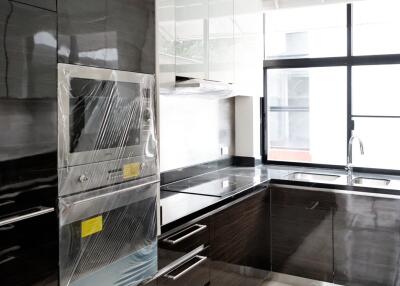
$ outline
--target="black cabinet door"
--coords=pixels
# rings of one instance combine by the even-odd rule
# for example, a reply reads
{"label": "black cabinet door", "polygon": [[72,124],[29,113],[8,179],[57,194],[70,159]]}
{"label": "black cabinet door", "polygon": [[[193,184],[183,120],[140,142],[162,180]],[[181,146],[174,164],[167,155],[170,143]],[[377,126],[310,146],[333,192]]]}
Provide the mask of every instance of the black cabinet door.
{"label": "black cabinet door", "polygon": [[334,251],[335,273],[335,283],[342,285],[373,286],[391,286],[400,285],[400,200],[395,198],[387,198],[376,196],[345,194],[336,194],[336,203],[337,207],[334,212]]}
{"label": "black cabinet door", "polygon": [[211,285],[229,286],[240,285],[258,285],[262,282],[270,267],[269,242],[269,214],[268,210],[269,202],[269,192],[264,190],[218,213],[211,217]]}
{"label": "black cabinet door", "polygon": [[58,0],[59,24],[59,48],[58,52],[59,62],[73,64],[77,64],[151,74],[155,74],[155,0]]}
{"label": "black cabinet door", "polygon": [[56,175],[57,163],[57,77],[56,26],[57,16],[55,12],[12,1],[0,0],[0,25],[1,29],[0,40],[0,190],[5,190],[4,186],[24,182],[28,185],[28,181],[33,184],[48,177],[48,173],[42,176],[42,170],[53,169]]}
{"label": "black cabinet door", "polygon": [[323,281],[333,282],[333,255],[332,210],[333,194],[327,192],[308,190],[304,190],[296,188],[273,187],[271,190],[271,239],[272,271],[282,273]]}

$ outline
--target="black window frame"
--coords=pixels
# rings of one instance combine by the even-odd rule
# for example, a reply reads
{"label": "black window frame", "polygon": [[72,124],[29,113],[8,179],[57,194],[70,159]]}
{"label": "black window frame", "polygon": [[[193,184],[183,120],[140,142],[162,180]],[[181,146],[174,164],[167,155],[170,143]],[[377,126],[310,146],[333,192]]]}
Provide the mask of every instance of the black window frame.
{"label": "black window frame", "polygon": [[[296,58],[264,60],[264,96],[261,101],[261,151],[263,164],[283,165],[307,167],[338,169],[344,169],[344,165],[321,164],[315,163],[269,160],[267,155],[268,149],[267,131],[268,126],[267,117],[268,108],[267,103],[268,98],[267,91],[267,76],[268,70],[275,69],[307,68],[324,67],[347,67],[347,142],[349,141],[354,125],[353,118],[361,117],[366,118],[400,118],[400,116],[384,116],[352,115],[352,70],[353,66],[380,65],[396,65],[400,64],[400,54],[365,55],[359,56],[353,56],[353,4],[349,3],[342,6],[346,9],[347,17],[347,28],[346,35],[347,39],[346,56],[340,57],[304,58]],[[400,175],[400,170],[360,167],[354,167],[355,172],[361,172]],[[264,35],[265,33],[265,17],[264,19]],[[347,158],[349,151],[347,145]]]}

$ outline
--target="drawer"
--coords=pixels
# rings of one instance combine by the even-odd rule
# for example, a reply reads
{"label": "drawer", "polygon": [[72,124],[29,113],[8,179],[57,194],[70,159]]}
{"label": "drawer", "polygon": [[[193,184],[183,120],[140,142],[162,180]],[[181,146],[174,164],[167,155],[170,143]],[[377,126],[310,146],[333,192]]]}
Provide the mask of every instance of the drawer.
{"label": "drawer", "polygon": [[7,216],[0,216],[0,261],[2,257],[2,252],[8,249],[16,249],[23,251],[36,248],[47,244],[51,244],[58,241],[58,223],[56,214],[53,208],[40,207],[36,207]]}
{"label": "drawer", "polygon": [[207,285],[210,281],[210,262],[208,256],[208,248],[202,251],[194,254],[160,277],[157,281],[157,286],[202,286]]}
{"label": "drawer", "polygon": [[[15,246],[0,250],[0,272],[7,275],[1,275],[0,281],[0,285],[26,286],[54,286],[58,285],[58,241],[57,240],[43,244],[33,249],[24,250]],[[28,236],[33,237],[33,233]]]}
{"label": "drawer", "polygon": [[159,260],[159,268],[162,268],[185,255],[191,251],[202,245],[207,246],[209,243],[210,237],[210,233],[208,219],[199,222],[191,225],[182,229],[173,232],[159,238],[158,244]]}
{"label": "drawer", "polygon": [[50,206],[54,207],[55,205],[57,193],[57,181],[47,181],[43,182],[32,183],[32,185],[15,188],[10,187],[9,190],[5,190],[1,191],[0,196],[0,221],[2,216],[8,216],[11,214],[16,213],[39,206]]}

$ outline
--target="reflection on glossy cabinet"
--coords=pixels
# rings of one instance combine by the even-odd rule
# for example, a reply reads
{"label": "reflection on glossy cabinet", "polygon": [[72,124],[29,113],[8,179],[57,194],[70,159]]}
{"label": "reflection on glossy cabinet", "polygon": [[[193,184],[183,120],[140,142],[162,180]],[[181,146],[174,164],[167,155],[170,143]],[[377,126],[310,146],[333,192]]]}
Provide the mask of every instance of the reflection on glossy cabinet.
{"label": "reflection on glossy cabinet", "polygon": [[336,194],[336,208],[334,214],[334,251],[335,273],[335,283],[342,285],[384,286],[391,286],[400,285],[400,259],[400,199],[396,198],[386,198],[377,196],[341,194]]}
{"label": "reflection on glossy cabinet", "polygon": [[264,280],[266,274],[269,269],[270,255],[269,250],[269,219],[268,215],[269,197],[269,192],[264,190],[214,215],[211,219],[211,285],[229,286],[240,285],[257,285]]}
{"label": "reflection on glossy cabinet", "polygon": [[271,187],[271,239],[272,271],[318,280],[322,281],[333,282],[332,210],[333,194],[326,192],[302,190],[298,188]]}
{"label": "reflection on glossy cabinet", "polygon": [[59,32],[59,47],[58,52],[59,62],[92,66],[151,74],[155,74],[155,0],[60,0],[58,6],[59,20],[58,24]]}

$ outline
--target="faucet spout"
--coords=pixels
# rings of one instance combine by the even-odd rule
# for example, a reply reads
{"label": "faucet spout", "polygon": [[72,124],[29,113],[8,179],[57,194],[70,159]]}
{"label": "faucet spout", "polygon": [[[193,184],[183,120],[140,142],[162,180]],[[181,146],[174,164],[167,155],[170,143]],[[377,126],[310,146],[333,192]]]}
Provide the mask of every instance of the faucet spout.
{"label": "faucet spout", "polygon": [[354,141],[358,141],[361,155],[364,155],[364,145],[362,141],[359,137],[354,134],[354,132],[353,130],[351,138],[349,139],[348,146],[348,152],[346,170],[348,174],[349,179],[351,180],[353,176],[353,145]]}

